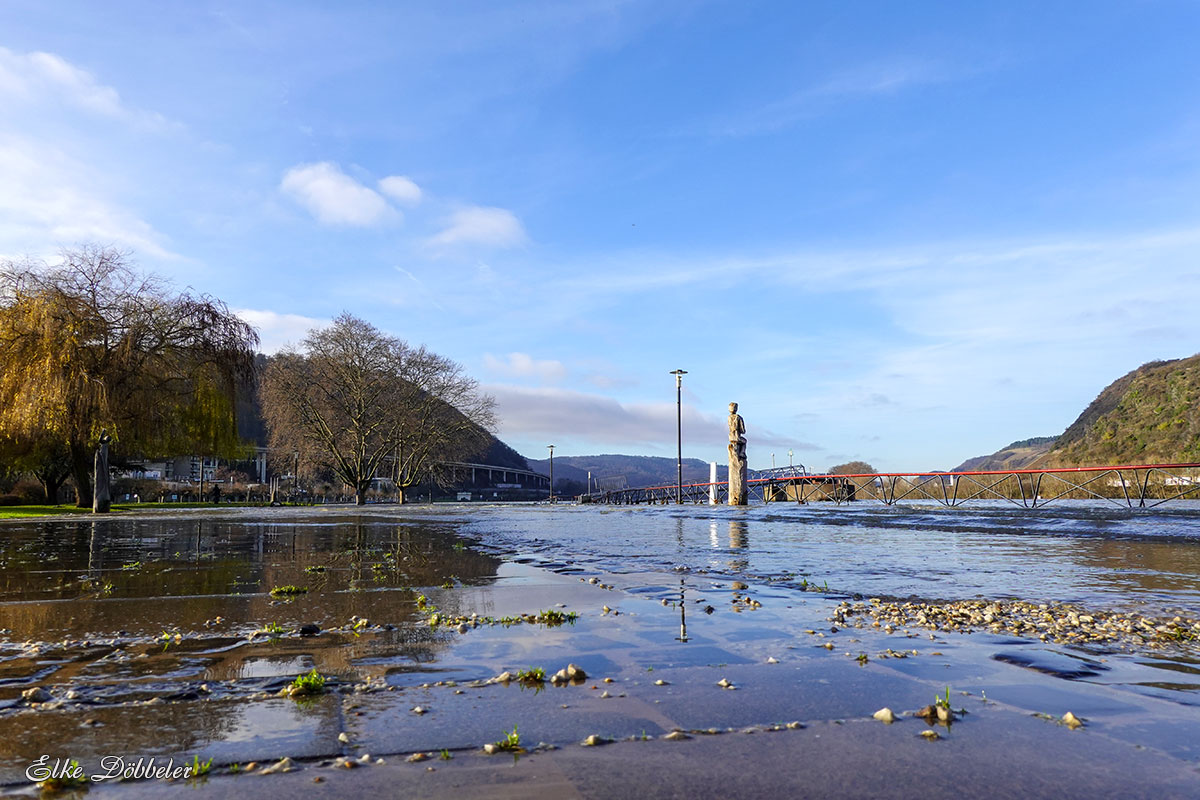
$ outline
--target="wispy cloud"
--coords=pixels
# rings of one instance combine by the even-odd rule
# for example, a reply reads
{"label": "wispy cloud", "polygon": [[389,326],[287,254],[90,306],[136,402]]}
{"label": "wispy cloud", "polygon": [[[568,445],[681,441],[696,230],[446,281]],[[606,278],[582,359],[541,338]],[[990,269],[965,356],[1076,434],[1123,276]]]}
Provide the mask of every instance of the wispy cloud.
{"label": "wispy cloud", "polygon": [[463,245],[476,245],[494,248],[510,248],[524,244],[528,238],[521,221],[509,210],[495,207],[471,206],[454,211],[446,222],[444,229],[429,240],[430,244],[439,247]]}
{"label": "wispy cloud", "polygon": [[142,254],[169,259],[177,258],[164,244],[165,238],[146,221],[108,195],[108,183],[93,165],[81,162],[59,148],[26,138],[0,134],[0,248],[12,251],[51,251],[57,247],[85,241],[112,242],[130,247]]}
{"label": "wispy cloud", "polygon": [[950,79],[950,72],[940,65],[920,60],[898,60],[864,65],[837,73],[825,80],[808,86],[788,95],[759,106],[719,117],[703,126],[703,133],[720,137],[739,137],[772,133],[788,128],[802,121],[827,114],[840,103],[893,94],[918,86],[942,82]]}
{"label": "wispy cloud", "polygon": [[134,108],[124,104],[117,89],[100,82],[94,75],[53,53],[43,52],[18,53],[0,46],[0,100],[11,106],[15,104],[43,105],[61,103],[91,114],[114,118],[145,127],[163,129],[175,126],[159,114]]}
{"label": "wispy cloud", "polygon": [[502,359],[494,356],[490,353],[485,353],[483,357],[484,365],[487,370],[502,377],[514,378],[534,378],[545,383],[555,383],[565,378],[567,373],[565,365],[557,360],[548,359],[540,360],[521,352],[512,352]]}

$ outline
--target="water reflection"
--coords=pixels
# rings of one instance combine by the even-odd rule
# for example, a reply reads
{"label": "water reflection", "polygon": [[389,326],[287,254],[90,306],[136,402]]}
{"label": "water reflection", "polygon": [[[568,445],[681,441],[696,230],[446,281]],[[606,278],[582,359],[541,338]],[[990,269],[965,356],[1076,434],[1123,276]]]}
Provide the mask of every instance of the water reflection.
{"label": "water reflection", "polygon": [[[313,522],[213,519],[62,522],[8,527],[0,545],[0,630],[0,700],[15,696],[32,681],[81,682],[133,691],[136,683],[194,679],[229,682],[262,676],[263,670],[294,674],[298,664],[355,680],[384,676],[389,664],[431,662],[449,635],[431,630],[413,604],[417,593],[435,594],[439,586],[483,583],[494,579],[501,560],[468,547],[446,527],[353,517]],[[268,625],[284,633],[312,623],[324,629],[346,625],[353,617],[388,627],[371,635],[328,635],[313,639],[265,635],[247,643],[246,634]],[[273,586],[304,586],[308,592],[288,601],[270,596]],[[439,603],[446,612],[458,613],[459,594],[449,591]],[[15,644],[26,640],[43,643],[26,652]]]}

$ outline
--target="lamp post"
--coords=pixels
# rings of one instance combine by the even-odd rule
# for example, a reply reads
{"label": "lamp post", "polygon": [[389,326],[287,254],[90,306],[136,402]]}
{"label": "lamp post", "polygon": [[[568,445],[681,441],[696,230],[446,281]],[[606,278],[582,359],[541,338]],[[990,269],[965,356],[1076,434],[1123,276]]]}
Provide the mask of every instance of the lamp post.
{"label": "lamp post", "polygon": [[687,370],[677,369],[669,373],[675,375],[676,379],[677,397],[677,485],[676,500],[677,504],[682,504],[682,456],[681,443],[682,439],[681,434],[681,387],[682,375],[687,374]]}
{"label": "lamp post", "polygon": [[548,445],[549,455],[549,480],[550,484],[549,491],[549,502],[554,503],[553,482],[553,454],[555,445],[551,444]]}

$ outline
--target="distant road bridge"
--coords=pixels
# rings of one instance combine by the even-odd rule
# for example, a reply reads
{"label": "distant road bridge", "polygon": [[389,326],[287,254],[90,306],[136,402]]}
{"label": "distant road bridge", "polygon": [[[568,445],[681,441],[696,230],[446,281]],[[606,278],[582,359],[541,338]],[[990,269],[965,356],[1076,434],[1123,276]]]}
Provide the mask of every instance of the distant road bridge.
{"label": "distant road bridge", "polygon": [[[761,471],[747,481],[749,497],[765,503],[824,501],[839,504],[856,501],[876,501],[890,506],[905,502],[930,502],[953,508],[978,500],[1002,500],[1024,508],[1039,508],[1064,499],[1098,499],[1123,508],[1150,509],[1178,499],[1200,499],[1200,463],[1188,463],[1007,470],[907,473],[808,474],[799,466]],[[619,489],[583,496],[584,502],[619,504],[664,504],[676,502],[677,485]],[[725,504],[728,498],[728,481],[685,484],[681,490],[682,502],[696,504]]]}

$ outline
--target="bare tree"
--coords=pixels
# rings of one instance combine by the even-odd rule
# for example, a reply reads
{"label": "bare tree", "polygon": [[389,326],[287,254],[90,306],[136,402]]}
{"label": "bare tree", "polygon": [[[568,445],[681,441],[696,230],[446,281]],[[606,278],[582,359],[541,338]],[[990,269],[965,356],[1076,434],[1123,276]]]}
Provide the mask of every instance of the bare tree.
{"label": "bare tree", "polygon": [[488,430],[494,426],[493,399],[479,392],[477,383],[455,362],[387,335],[365,321],[344,313],[330,327],[310,331],[300,349],[279,353],[266,368],[262,384],[262,404],[273,450],[297,454],[306,463],[327,467],[355,491],[356,502],[362,505],[373,478],[391,476],[402,490],[427,473],[434,463],[476,451],[489,441]]}
{"label": "bare tree", "polygon": [[62,260],[54,265],[31,261],[0,263],[0,434],[15,438],[51,436],[67,444],[79,507],[91,505],[91,451],[104,428],[114,437],[114,445],[127,454],[180,452],[231,453],[239,447],[233,408],[238,384],[252,368],[257,334],[216,298],[184,292],[175,295],[161,279],[134,271],[126,253],[107,247],[88,245],[62,252]]}

